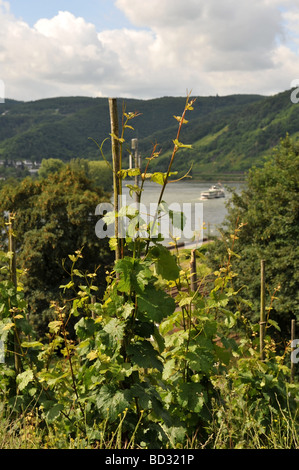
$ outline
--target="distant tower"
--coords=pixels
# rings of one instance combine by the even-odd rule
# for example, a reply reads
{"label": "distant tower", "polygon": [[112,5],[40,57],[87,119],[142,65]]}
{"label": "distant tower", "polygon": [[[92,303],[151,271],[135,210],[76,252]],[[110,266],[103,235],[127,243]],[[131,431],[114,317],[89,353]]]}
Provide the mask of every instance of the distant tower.
{"label": "distant tower", "polygon": [[[135,138],[131,140],[131,145],[132,153],[130,156],[130,168],[132,168],[132,156],[134,150],[134,165],[135,169],[140,169],[141,167],[141,157],[138,153],[138,140],[139,139]],[[135,177],[135,185],[138,186],[139,186],[139,177],[137,174]],[[140,194],[136,193],[136,202],[140,202]]]}

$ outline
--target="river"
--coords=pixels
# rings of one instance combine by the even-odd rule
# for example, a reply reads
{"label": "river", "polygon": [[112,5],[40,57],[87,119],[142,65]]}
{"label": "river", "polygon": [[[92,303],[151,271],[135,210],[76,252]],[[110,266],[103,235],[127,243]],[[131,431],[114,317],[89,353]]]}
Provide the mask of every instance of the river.
{"label": "river", "polygon": [[[196,204],[201,205],[202,214],[205,230],[202,232],[205,239],[210,235],[215,236],[218,232],[218,226],[221,225],[227,212],[226,203],[231,195],[226,187],[234,188],[239,193],[244,187],[244,183],[237,182],[235,183],[225,183],[224,188],[227,197],[205,200],[201,199],[201,192],[209,189],[211,183],[207,182],[179,181],[181,182],[169,183],[166,188],[162,199],[170,206],[176,203],[180,205],[189,203],[192,210],[192,217],[194,217]],[[161,190],[161,186],[152,182],[145,182],[144,189],[141,199],[141,203],[148,207],[152,203],[157,203]],[[124,186],[123,193],[127,198],[127,205],[134,201],[134,195],[132,199],[129,195],[129,189]],[[127,181],[123,184],[134,184],[134,182]],[[186,242],[183,235],[180,240]]]}

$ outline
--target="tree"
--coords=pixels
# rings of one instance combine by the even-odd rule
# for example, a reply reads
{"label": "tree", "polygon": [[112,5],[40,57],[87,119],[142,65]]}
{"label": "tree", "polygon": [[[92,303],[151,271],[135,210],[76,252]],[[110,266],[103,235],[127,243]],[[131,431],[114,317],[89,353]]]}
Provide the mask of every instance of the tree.
{"label": "tree", "polygon": [[[62,292],[59,286],[70,280],[67,271],[71,263],[69,256],[82,248],[82,257],[76,267],[93,273],[100,264],[97,274],[96,283],[102,292],[105,286],[105,273],[113,258],[108,246],[108,242],[97,238],[95,234],[95,227],[97,220],[94,215],[96,206],[100,203],[109,200],[109,196],[91,182],[83,172],[76,171],[66,164],[60,172],[49,173],[47,178],[37,179],[26,178],[16,185],[5,185],[0,192],[0,212],[9,211],[15,213],[14,229],[19,267],[26,270],[26,276],[23,276],[24,291],[29,304],[31,317],[36,323],[41,320],[41,325],[45,324],[41,314],[49,313],[49,305],[51,300],[57,299]],[[65,258],[65,271],[62,263]]]}
{"label": "tree", "polygon": [[95,186],[100,187],[109,192],[112,190],[113,177],[112,176],[112,170],[105,161],[91,160],[80,158],[75,158],[70,161],[70,167],[76,171],[83,171],[87,177],[93,182]]}
{"label": "tree", "polygon": [[112,171],[109,167],[106,162],[102,161],[88,161],[88,174],[90,178],[97,186],[101,187],[105,190],[107,191],[111,191],[113,178],[112,177]]}
{"label": "tree", "polygon": [[223,262],[225,257],[227,240],[239,224],[244,224],[240,230],[231,255],[232,268],[238,275],[235,279],[235,285],[237,289],[246,286],[249,300],[253,302],[253,309],[256,314],[253,319],[258,321],[260,290],[260,260],[265,258],[266,270],[266,284],[268,295],[268,306],[272,306],[269,318],[276,321],[284,334],[289,334],[290,318],[299,318],[299,248],[298,244],[299,234],[299,144],[291,140],[288,135],[275,150],[271,156],[267,158],[262,168],[252,168],[247,177],[246,189],[239,195],[233,192],[228,208],[228,215],[222,229],[223,237],[214,244],[209,253],[209,262],[214,268]]}
{"label": "tree", "polygon": [[59,159],[55,158],[50,158],[48,159],[43,159],[41,163],[41,165],[39,169],[38,174],[41,178],[46,178],[50,173],[54,173],[61,170],[65,165],[63,161]]}
{"label": "tree", "polygon": [[[69,161],[70,167],[75,171],[81,171],[98,187],[100,187],[106,191],[111,191],[113,178],[112,177],[112,171],[109,167],[105,161],[90,160],[92,161],[80,158],[75,158]],[[61,171],[67,165],[62,160],[55,158],[51,158],[47,159],[43,159],[40,168],[38,172],[39,177],[43,178],[47,178],[49,174]]]}

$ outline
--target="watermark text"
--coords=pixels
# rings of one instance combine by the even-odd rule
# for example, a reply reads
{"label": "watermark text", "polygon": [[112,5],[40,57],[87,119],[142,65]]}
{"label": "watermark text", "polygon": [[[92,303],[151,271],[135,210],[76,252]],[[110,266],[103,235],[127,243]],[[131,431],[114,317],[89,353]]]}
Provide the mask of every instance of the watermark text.
{"label": "watermark text", "polygon": [[299,347],[296,346],[299,346],[299,339],[294,339],[291,343],[292,352],[291,353],[291,362],[295,364],[297,364],[299,361]]}
{"label": "watermark text", "polygon": [[1,104],[5,103],[5,86],[4,81],[0,79],[0,104],[3,103]]}
{"label": "watermark text", "polygon": [[291,88],[294,89],[291,94],[291,96],[290,98],[292,103],[295,104],[299,103],[299,78],[297,79],[292,80],[291,84]]}
{"label": "watermark text", "polygon": [[6,363],[5,362],[5,350],[4,341],[0,340],[0,364]]}
{"label": "watermark text", "polygon": [[132,239],[141,238],[145,239],[162,237],[166,240],[176,238],[182,238],[189,241],[195,240],[200,243],[203,241],[203,203],[173,203],[169,205],[162,203],[158,206],[157,203],[151,203],[147,206],[141,203],[131,203],[128,206],[125,195],[118,198],[118,213],[116,214],[112,203],[101,203],[96,207],[95,214],[101,217],[96,224],[95,229],[96,236],[101,239],[108,237],[111,238],[115,236],[115,229],[116,217],[118,224],[118,238],[122,238],[131,237]]}

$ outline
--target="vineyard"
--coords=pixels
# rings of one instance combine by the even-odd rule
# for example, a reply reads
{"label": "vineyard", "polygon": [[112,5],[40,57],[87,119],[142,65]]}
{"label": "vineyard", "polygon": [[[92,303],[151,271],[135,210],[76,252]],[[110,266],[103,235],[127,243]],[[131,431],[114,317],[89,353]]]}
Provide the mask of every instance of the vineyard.
{"label": "vineyard", "polygon": [[[18,267],[17,232],[17,214],[8,207],[4,227],[7,244],[0,254],[0,338],[4,353],[0,369],[0,448],[61,449],[299,449],[298,400],[298,378],[295,367],[296,352],[290,341],[295,339],[295,320],[292,321],[292,336],[284,335],[272,317],[278,292],[275,287],[266,299],[264,277],[267,267],[257,255],[254,261],[258,275],[254,276],[260,291],[258,317],[256,307],[237,284],[238,274],[235,262],[239,258],[236,248],[247,226],[241,217],[225,242],[225,255],[216,259],[217,269],[207,261],[214,242],[203,245],[195,250],[179,249],[175,237],[172,241],[172,251],[166,248],[161,238],[151,236],[164,214],[181,227],[183,216],[168,212],[163,200],[165,187],[175,176],[176,154],[190,146],[181,142],[181,133],[196,103],[188,96],[181,116],[175,116],[178,125],[167,173],[150,172],[151,163],[160,157],[155,145],[143,173],[138,169],[123,169],[122,164],[127,134],[132,131],[137,114],[124,111],[119,132],[114,100],[110,100],[112,163],[115,212],[101,214],[103,231],[112,224],[114,232],[109,238],[109,248],[114,257],[111,268],[100,275],[97,268],[92,273],[79,268],[86,254],[81,245],[65,256],[64,265],[67,275],[60,283],[60,295],[50,303],[51,316],[42,336],[32,320],[27,292],[24,288],[27,271]],[[156,214],[152,223],[145,227],[141,213],[117,206],[125,178],[138,176],[140,184],[129,185],[132,195],[140,201],[148,180],[156,182],[160,190]],[[125,217],[128,222],[126,237],[119,237],[119,217]],[[105,279],[105,290],[101,291],[97,283],[99,275]],[[105,161],[103,145],[99,149]],[[48,270],[44,264],[39,270]]]}

